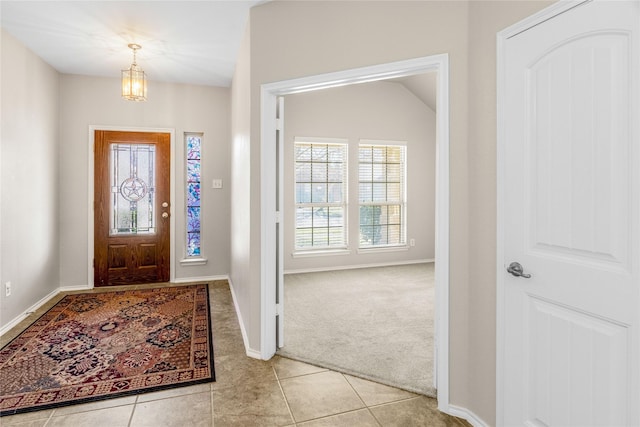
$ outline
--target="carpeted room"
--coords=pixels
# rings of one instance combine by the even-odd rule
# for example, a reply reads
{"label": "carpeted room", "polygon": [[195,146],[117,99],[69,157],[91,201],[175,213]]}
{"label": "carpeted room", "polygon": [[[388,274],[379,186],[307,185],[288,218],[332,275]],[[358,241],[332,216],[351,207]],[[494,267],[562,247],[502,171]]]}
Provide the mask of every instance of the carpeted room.
{"label": "carpeted room", "polygon": [[[285,200],[284,247],[284,345],[279,354],[435,397],[433,381],[434,356],[433,351],[435,220],[435,118],[436,72],[401,78],[285,96],[284,196]],[[391,175],[394,165],[376,163],[364,172],[362,147],[372,145],[404,146],[407,161],[401,165],[400,176]],[[321,176],[326,167],[297,155],[305,143],[314,147],[346,145],[342,171],[330,175],[337,165],[329,160],[328,175]],[[370,234],[363,212],[378,203],[384,206],[398,204],[402,213],[398,219],[375,218],[376,224],[387,221],[375,231],[389,233],[391,221],[399,226],[374,245],[366,241]],[[334,215],[326,222],[314,214],[313,223],[301,216],[305,209],[339,208],[339,223]],[[329,241],[306,242],[304,232],[312,227],[316,233],[333,233]],[[322,180],[329,181],[327,197],[317,192],[308,198],[304,191],[324,189]],[[366,205],[362,203],[372,186],[376,186],[374,198]],[[402,191],[396,195],[389,183],[395,179]]]}
{"label": "carpeted room", "polygon": [[285,346],[277,351],[280,355],[417,393],[434,397],[436,392],[433,381],[434,355],[434,286],[433,263],[406,265],[293,274],[285,276],[285,306],[287,311],[285,325]]}

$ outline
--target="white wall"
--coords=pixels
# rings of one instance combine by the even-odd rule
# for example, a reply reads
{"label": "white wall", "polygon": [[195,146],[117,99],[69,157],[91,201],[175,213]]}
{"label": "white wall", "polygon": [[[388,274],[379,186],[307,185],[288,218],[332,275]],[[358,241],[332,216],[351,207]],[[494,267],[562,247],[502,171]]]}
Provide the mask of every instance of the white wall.
{"label": "white wall", "polygon": [[[284,266],[285,272],[325,268],[400,263],[434,259],[435,234],[435,113],[401,84],[393,82],[373,82],[285,96],[284,196]],[[296,137],[326,137],[347,139],[349,144],[349,157],[348,187],[349,254],[293,257],[295,228],[294,141]],[[407,245],[410,239],[415,239],[416,246],[398,251],[359,253],[358,200],[358,145],[360,139],[407,141]]]}
{"label": "white wall", "polygon": [[468,270],[473,273],[470,277],[469,298],[473,303],[469,315],[469,347],[475,357],[470,362],[468,389],[471,403],[475,411],[490,425],[495,425],[496,336],[496,127],[496,33],[501,30],[553,3],[552,1],[471,1],[469,13],[469,68],[474,71],[469,73],[469,134],[474,136],[469,141],[469,204],[470,252]]}
{"label": "white wall", "polygon": [[[1,137],[0,239],[1,243],[0,254],[0,329],[58,288],[59,249],[58,152],[59,141],[58,136],[59,76],[57,72],[9,34],[2,30],[1,37]],[[12,284],[12,296],[5,297],[4,284],[9,280]]]}
{"label": "white wall", "polygon": [[[148,101],[140,103],[123,100],[120,96],[120,78],[104,78],[70,75],[61,75],[60,128],[60,186],[59,197],[61,208],[60,235],[60,284],[64,287],[86,286],[88,279],[87,253],[89,206],[88,185],[89,125],[102,125],[132,127],[175,128],[175,149],[173,153],[176,163],[175,187],[176,191],[176,205],[170,210],[176,221],[175,253],[177,262],[170,267],[175,270],[177,279],[219,276],[228,274],[230,262],[229,250],[230,226],[230,179],[229,112],[230,92],[228,88],[149,82]],[[201,266],[181,266],[179,262],[185,255],[185,209],[184,132],[204,132],[201,173],[202,177],[202,253],[209,263]],[[211,189],[211,181],[215,178],[223,178],[223,189]]]}
{"label": "white wall", "polygon": [[[260,294],[252,295],[250,286],[252,282],[250,265],[251,257],[251,237],[250,233],[251,201],[248,196],[251,190],[250,182],[253,172],[251,168],[250,121],[251,117],[250,104],[250,26],[247,25],[236,63],[231,92],[231,162],[232,166],[231,199],[232,214],[231,221],[231,240],[230,244],[231,262],[229,274],[233,291],[242,317],[240,321],[245,340],[246,326],[252,324],[259,318],[260,312],[251,312],[253,301],[257,300],[259,305]],[[245,342],[249,353],[255,351],[259,354],[258,346],[252,348],[250,342]]]}

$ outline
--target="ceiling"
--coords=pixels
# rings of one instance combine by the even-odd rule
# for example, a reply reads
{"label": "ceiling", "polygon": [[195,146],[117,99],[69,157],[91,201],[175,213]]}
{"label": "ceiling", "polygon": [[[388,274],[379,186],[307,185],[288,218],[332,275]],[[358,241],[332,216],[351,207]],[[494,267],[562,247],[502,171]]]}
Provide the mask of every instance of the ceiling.
{"label": "ceiling", "polygon": [[[126,45],[136,43],[143,47],[137,54],[138,65],[145,71],[150,82],[156,81],[214,86],[230,86],[240,45],[246,26],[250,8],[269,0],[135,1],[14,1],[0,0],[0,21],[2,28],[20,41],[60,73],[119,78],[121,70],[129,68],[132,61],[132,52]],[[431,72],[392,80],[405,86],[435,112],[436,73]]]}
{"label": "ceiling", "polygon": [[420,74],[397,78],[388,80],[390,81],[399,83],[412,93],[432,110],[436,111],[437,79],[437,72],[433,71]]}
{"label": "ceiling", "polygon": [[126,46],[130,43],[140,44],[143,48],[137,53],[138,65],[147,73],[149,81],[157,81],[217,86],[230,86],[239,48],[251,7],[265,1],[247,0],[159,1],[11,1],[1,0],[0,5],[0,22],[3,29],[20,41],[36,54],[61,73],[120,78],[120,70],[129,68],[132,61],[132,51]]}

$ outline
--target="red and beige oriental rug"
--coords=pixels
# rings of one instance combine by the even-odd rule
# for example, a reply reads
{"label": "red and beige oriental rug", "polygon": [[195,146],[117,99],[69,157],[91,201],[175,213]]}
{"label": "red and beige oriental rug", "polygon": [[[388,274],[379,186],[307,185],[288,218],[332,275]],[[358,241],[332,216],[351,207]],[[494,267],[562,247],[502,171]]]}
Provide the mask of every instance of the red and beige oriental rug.
{"label": "red and beige oriental rug", "polygon": [[58,303],[0,351],[0,416],[99,400],[207,382],[215,381],[208,289],[206,284],[138,290],[67,295]]}

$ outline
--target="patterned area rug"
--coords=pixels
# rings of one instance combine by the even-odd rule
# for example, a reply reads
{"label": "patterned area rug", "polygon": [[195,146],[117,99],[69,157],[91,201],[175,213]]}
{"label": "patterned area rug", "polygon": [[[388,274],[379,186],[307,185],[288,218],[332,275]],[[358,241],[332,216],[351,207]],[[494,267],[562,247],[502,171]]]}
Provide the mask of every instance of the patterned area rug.
{"label": "patterned area rug", "polygon": [[139,290],[68,295],[0,351],[0,416],[99,400],[206,382],[215,381],[208,291],[207,284]]}

